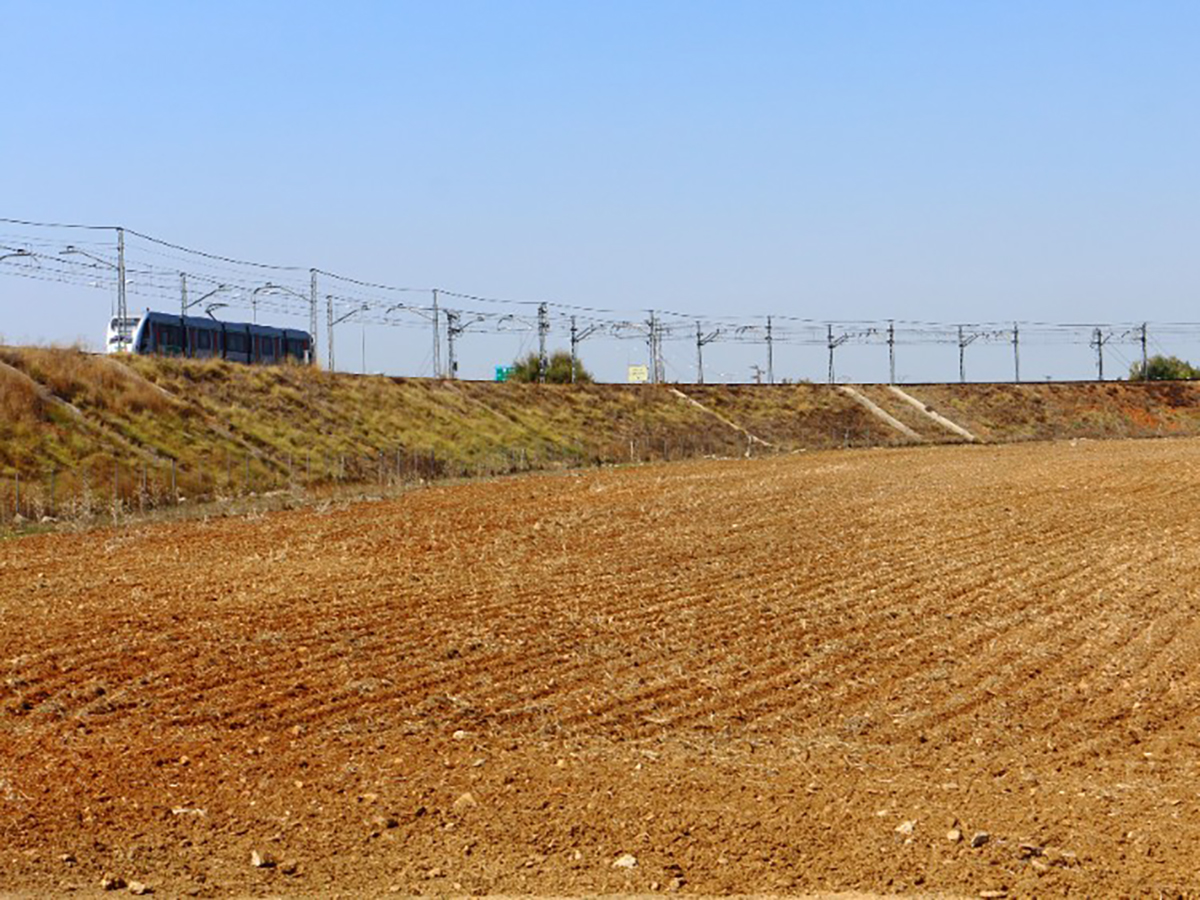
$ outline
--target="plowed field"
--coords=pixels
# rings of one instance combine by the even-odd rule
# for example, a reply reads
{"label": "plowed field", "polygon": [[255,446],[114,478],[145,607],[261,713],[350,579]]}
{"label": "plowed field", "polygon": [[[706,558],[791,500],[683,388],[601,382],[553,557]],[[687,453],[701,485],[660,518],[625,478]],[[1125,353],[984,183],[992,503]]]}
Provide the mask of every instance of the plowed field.
{"label": "plowed field", "polygon": [[0,543],[0,892],[98,891],[103,874],[147,884],[161,894],[735,892],[863,891],[1081,896],[1200,893],[1200,442],[1190,440],[856,451],[739,462],[711,461],[430,488],[390,501],[242,518],[35,537]]}

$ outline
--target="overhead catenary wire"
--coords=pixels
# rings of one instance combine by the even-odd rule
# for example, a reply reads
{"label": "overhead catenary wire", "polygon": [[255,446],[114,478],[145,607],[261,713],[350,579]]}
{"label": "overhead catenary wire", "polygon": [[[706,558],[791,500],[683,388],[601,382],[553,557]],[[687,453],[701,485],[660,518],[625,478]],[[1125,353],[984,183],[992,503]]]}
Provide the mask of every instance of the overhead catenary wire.
{"label": "overhead catenary wire", "polygon": [[[418,332],[448,316],[461,331],[468,320],[471,335],[519,336],[522,349],[535,328],[534,311],[543,309],[542,322],[551,335],[564,336],[580,326],[599,339],[647,344],[649,335],[658,355],[665,344],[694,346],[697,324],[712,330],[714,343],[771,348],[825,348],[831,329],[839,344],[898,347],[944,345],[1013,343],[1016,328],[1022,345],[1087,346],[1093,329],[1100,327],[1109,335],[1105,342],[1135,344],[1142,340],[1142,323],[1046,322],[950,322],[897,318],[883,321],[823,318],[788,314],[700,315],[655,307],[653,334],[648,332],[644,309],[498,297],[475,292],[395,284],[352,277],[320,267],[266,263],[198,249],[119,226],[45,222],[0,217],[0,275],[109,292],[121,284],[116,267],[124,264],[124,290],[140,304],[178,306],[181,275],[198,290],[223,289],[222,301],[232,308],[258,310],[302,320],[311,316],[309,277],[320,277],[338,314],[356,308],[356,322]],[[1149,325],[1150,344],[1165,355],[1165,342],[1200,341],[1200,323],[1172,321]],[[123,229],[126,244],[119,259],[115,235]],[[442,297],[442,310],[434,312],[434,291]],[[671,360],[659,360],[674,373],[679,369]]]}

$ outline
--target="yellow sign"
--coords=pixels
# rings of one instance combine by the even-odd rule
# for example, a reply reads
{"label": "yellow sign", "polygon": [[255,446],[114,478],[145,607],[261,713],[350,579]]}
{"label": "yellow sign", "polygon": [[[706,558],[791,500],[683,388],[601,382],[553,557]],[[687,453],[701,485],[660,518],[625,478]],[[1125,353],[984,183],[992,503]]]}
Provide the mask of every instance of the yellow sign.
{"label": "yellow sign", "polygon": [[646,383],[649,379],[649,370],[647,365],[628,365],[628,383]]}

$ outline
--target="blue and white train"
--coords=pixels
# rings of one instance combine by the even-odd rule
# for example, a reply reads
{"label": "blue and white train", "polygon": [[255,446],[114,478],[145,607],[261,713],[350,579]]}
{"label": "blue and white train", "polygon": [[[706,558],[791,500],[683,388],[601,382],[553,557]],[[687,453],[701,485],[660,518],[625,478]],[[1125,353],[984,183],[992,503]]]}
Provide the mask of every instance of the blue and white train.
{"label": "blue and white train", "polygon": [[105,352],[114,353],[124,349],[137,354],[153,354],[205,358],[218,358],[250,364],[274,364],[290,359],[303,363],[313,363],[312,340],[308,332],[247,323],[225,322],[207,318],[147,311],[141,317],[109,320]]}

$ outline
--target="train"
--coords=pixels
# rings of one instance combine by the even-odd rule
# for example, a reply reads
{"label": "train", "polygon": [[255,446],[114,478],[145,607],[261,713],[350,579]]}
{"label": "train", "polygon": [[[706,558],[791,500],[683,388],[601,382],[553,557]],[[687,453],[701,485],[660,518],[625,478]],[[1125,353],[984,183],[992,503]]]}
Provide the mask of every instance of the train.
{"label": "train", "polygon": [[140,316],[121,319],[114,316],[107,325],[106,352],[111,353],[127,350],[131,353],[182,356],[194,358],[218,358],[249,364],[277,364],[289,359],[306,364],[314,363],[312,336],[305,331],[240,322],[226,322],[210,318],[149,311]]}

